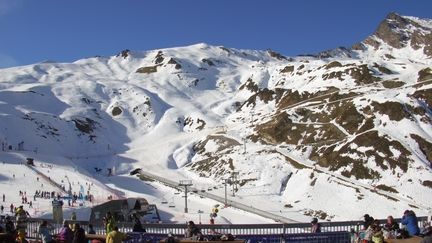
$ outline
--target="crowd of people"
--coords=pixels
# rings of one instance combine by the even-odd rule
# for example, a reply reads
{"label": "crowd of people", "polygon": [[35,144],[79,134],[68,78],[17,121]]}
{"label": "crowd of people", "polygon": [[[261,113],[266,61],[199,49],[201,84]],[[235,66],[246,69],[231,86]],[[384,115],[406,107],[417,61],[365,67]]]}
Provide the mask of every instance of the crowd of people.
{"label": "crowd of people", "polygon": [[[86,233],[79,223],[74,223],[70,224],[65,221],[57,234],[53,235],[54,227],[47,220],[43,220],[39,227],[37,232],[40,236],[42,243],[53,243],[57,242],[66,243],[87,243]],[[29,216],[28,212],[24,210],[22,205],[15,209],[15,224],[12,216],[5,216],[4,224],[0,225],[0,233],[6,233],[5,237],[3,242],[12,243],[23,243],[28,242],[26,238],[27,226],[27,220]],[[115,220],[112,214],[109,211],[103,219],[104,227],[105,225],[106,242],[111,243],[119,243],[126,239],[126,234],[120,232]],[[138,217],[134,215],[135,223],[134,229],[139,230],[136,232],[145,232],[145,231]],[[88,234],[96,234],[96,233],[91,224],[88,224]],[[71,222],[76,221],[76,214],[74,211],[71,216]]]}
{"label": "crowd of people", "polygon": [[386,222],[382,224],[367,213],[364,216],[362,228],[355,236],[353,242],[360,243],[381,243],[385,242],[385,239],[404,239],[417,236],[423,237],[421,243],[432,243],[432,226],[426,224],[421,231],[418,220],[416,215],[414,211],[410,210],[406,210],[403,215],[399,224],[392,216],[388,216]]}
{"label": "crowd of people", "polygon": [[38,232],[40,235],[43,243],[54,243],[58,242],[65,243],[87,243],[86,234],[84,230],[79,223],[75,223],[71,226],[65,222],[57,235],[52,235],[53,226],[49,224],[45,219],[39,227]]}
{"label": "crowd of people", "polygon": [[[381,224],[380,221],[375,219],[368,214],[364,215],[361,229],[356,231],[352,228],[352,243],[381,243],[385,242],[385,239],[404,239],[416,236],[423,238],[421,243],[432,243],[432,227],[431,222],[421,228],[419,227],[419,223],[415,212],[411,210],[406,210],[401,219],[399,224],[392,216],[388,216],[385,223]],[[311,222],[311,233],[321,233],[321,224],[319,223],[317,218],[313,218]]]}
{"label": "crowd of people", "polygon": [[[56,192],[54,191],[48,191],[36,190],[33,197],[35,201],[37,199],[35,198],[52,199],[56,197]],[[57,193],[57,198],[61,197],[59,196],[61,195]]]}
{"label": "crowd of people", "polygon": [[[392,216],[388,216],[385,224],[367,214],[364,215],[362,224],[360,230],[356,232],[352,242],[359,243],[383,243],[385,239],[406,238],[417,236],[423,237],[421,243],[432,243],[432,226],[428,225],[424,225],[420,229],[417,217],[413,210],[406,210],[403,215],[399,224]],[[43,243],[53,243],[57,242],[68,243],[87,243],[86,233],[79,223],[68,224],[64,223],[57,235],[52,234],[54,227],[45,220],[40,225],[38,231]],[[26,237],[27,221],[30,215],[24,209],[22,205],[14,209],[15,217],[15,224],[10,216],[6,217],[3,225],[0,226],[0,232],[6,233],[6,242],[27,242]],[[115,217],[110,211],[102,219],[107,243],[119,243],[128,238],[127,235],[119,231]],[[187,224],[184,237],[191,240],[205,240],[199,227],[192,221],[188,221]],[[129,218],[133,223],[133,232],[146,232],[138,214],[132,213]],[[310,232],[317,234],[322,232],[321,225],[316,217],[311,220],[311,227]],[[172,243],[179,242],[177,238],[170,234],[166,239],[166,243]],[[87,234],[95,234],[93,227],[90,223]],[[74,211],[71,216],[72,222],[77,220],[76,214]],[[225,236],[224,240],[232,239],[228,236]]]}

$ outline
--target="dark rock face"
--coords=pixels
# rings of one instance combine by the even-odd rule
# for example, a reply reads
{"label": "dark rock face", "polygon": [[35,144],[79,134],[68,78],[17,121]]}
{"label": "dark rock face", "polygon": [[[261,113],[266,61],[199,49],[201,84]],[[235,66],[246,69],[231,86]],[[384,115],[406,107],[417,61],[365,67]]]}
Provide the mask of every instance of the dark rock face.
{"label": "dark rock face", "polygon": [[426,68],[421,70],[418,72],[418,80],[419,82],[423,81],[430,80],[432,79],[432,69],[430,68]]}
{"label": "dark rock face", "polygon": [[168,64],[172,64],[175,65],[175,69],[180,69],[183,67],[177,62],[179,61],[177,61],[173,58],[171,58],[168,62]]}
{"label": "dark rock face", "polygon": [[294,66],[290,65],[289,65],[285,67],[279,72],[282,73],[290,73],[294,71]]}
{"label": "dark rock face", "polygon": [[337,79],[341,81],[345,80],[346,76],[348,75],[352,77],[359,85],[366,84],[370,84],[375,82],[380,81],[380,78],[376,77],[373,75],[373,71],[365,64],[361,65],[354,65],[343,70],[335,71],[331,71],[332,68],[341,67],[343,66],[340,63],[335,61],[328,64],[327,64],[325,68],[330,70],[322,75],[323,80],[333,79]]}
{"label": "dark rock face", "polygon": [[279,60],[288,60],[287,58],[279,53],[272,50],[267,50],[267,51],[270,56]]}
{"label": "dark rock face", "polygon": [[285,143],[297,145],[298,144],[309,144],[318,143],[323,144],[329,141],[339,140],[345,137],[345,136],[338,128],[331,124],[322,124],[318,125],[310,124],[293,123],[285,114],[281,114],[271,121],[267,123],[261,125],[257,128],[259,136],[257,138],[262,138],[265,142],[273,144]]}
{"label": "dark rock face", "polygon": [[337,61],[334,61],[332,62],[328,64],[327,64],[325,68],[328,69],[330,69],[336,67],[342,67],[342,64],[341,63]]}
{"label": "dark rock face", "polygon": [[432,35],[431,31],[429,34],[422,34],[421,32],[417,31],[413,34],[411,41],[411,45],[414,49],[418,49],[422,47],[424,44],[424,50],[423,48],[424,53],[430,57],[432,57]]}
{"label": "dark rock face", "polygon": [[147,74],[157,72],[157,65],[155,66],[141,67],[136,70],[137,73],[145,73]]}
{"label": "dark rock face", "polygon": [[96,122],[93,120],[89,118],[85,118],[85,120],[79,119],[74,119],[73,122],[74,122],[77,129],[82,132],[85,133],[89,134],[93,132]]}
{"label": "dark rock face", "polygon": [[427,141],[427,140],[415,134],[411,134],[411,138],[415,140],[417,143],[420,149],[423,153],[428,161],[430,166],[432,167],[432,143]]}
{"label": "dark rock face", "polygon": [[204,58],[203,60],[202,58],[202,62],[205,63],[210,66],[215,66],[214,62],[213,62],[209,59]]}
{"label": "dark rock face", "polygon": [[155,64],[161,64],[164,60],[163,53],[162,51],[158,51],[157,55],[155,57]]}
{"label": "dark rock face", "polygon": [[[231,150],[234,147],[242,145],[237,141],[225,136],[221,135],[212,135],[205,138],[205,139],[194,145],[193,149],[195,153],[201,154],[205,158],[201,160],[187,165],[193,171],[194,171],[203,177],[222,176],[229,173],[235,169],[233,161],[231,158],[225,158],[224,154]],[[213,142],[217,146],[216,151],[212,152],[207,152],[205,148],[208,142]]]}
{"label": "dark rock face", "polygon": [[240,90],[246,89],[252,92],[257,92],[259,89],[258,85],[255,83],[253,81],[250,77],[244,84],[239,87],[239,91]]}
{"label": "dark rock face", "polygon": [[353,56],[350,54],[352,54],[351,50],[345,47],[338,47],[336,48],[331,50],[327,50],[319,53],[319,54],[314,57],[318,58],[322,58],[339,57],[337,56],[344,57],[349,57]]}
{"label": "dark rock face", "polygon": [[[364,44],[372,46],[376,49],[378,49],[380,45],[380,40],[394,48],[400,49],[409,45],[416,50],[422,48],[425,55],[432,56],[432,29],[421,25],[413,20],[406,18],[395,13],[390,13],[380,24],[374,34],[366,39],[363,43]],[[353,50],[359,50],[363,49],[361,44],[357,44],[352,47]]]}
{"label": "dark rock face", "polygon": [[413,97],[414,97],[422,102],[424,102],[427,109],[432,109],[432,89],[421,89],[423,90],[419,90],[415,92],[414,91]]}
{"label": "dark rock face", "polygon": [[[337,151],[335,151],[335,144],[328,147],[318,147],[314,149],[311,155],[311,159],[316,160],[321,166],[328,167],[332,170],[336,170],[349,164],[351,164],[352,168],[346,170],[343,174],[348,177],[354,176],[357,179],[370,179],[374,178],[378,179],[380,177],[379,173],[366,165],[369,160],[375,161],[376,165],[385,170],[390,169],[394,171],[398,168],[403,171],[407,171],[409,162],[411,161],[409,157],[411,154],[403,145],[387,136],[380,136],[377,131],[370,131],[357,136],[351,143],[361,147],[373,147],[374,149],[364,151],[358,150],[350,144],[345,145]],[[395,148],[401,152],[397,157],[391,152],[390,147]],[[356,155],[357,160],[352,157],[346,156],[346,154]]]}
{"label": "dark rock face", "polygon": [[113,116],[117,116],[121,114],[122,112],[121,108],[116,106],[116,108],[115,106],[112,110],[112,114]]}
{"label": "dark rock face", "polygon": [[410,113],[406,110],[404,105],[398,102],[383,102],[385,103],[372,102],[371,106],[373,107],[374,112],[379,112],[377,113],[388,115],[390,120],[399,121],[400,121],[405,118],[409,118],[410,117]]}
{"label": "dark rock face", "polygon": [[118,58],[120,56],[124,58],[125,59],[129,56],[130,50],[128,49],[124,49],[126,50],[122,50],[117,56]]}
{"label": "dark rock face", "polygon": [[[406,43],[409,39],[409,34],[404,31],[410,23],[410,21],[402,17],[395,13],[390,13],[385,20],[381,22],[374,34],[377,37],[385,42],[391,46],[395,48],[400,48],[404,47]],[[365,42],[367,43],[367,39]]]}

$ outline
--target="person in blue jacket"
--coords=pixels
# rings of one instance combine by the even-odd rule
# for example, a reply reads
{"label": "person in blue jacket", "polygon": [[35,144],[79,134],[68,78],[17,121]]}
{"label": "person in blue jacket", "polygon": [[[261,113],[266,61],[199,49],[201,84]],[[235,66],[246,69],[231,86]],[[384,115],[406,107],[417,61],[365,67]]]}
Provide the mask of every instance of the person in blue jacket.
{"label": "person in blue jacket", "polygon": [[418,226],[418,222],[417,218],[415,214],[412,210],[406,210],[404,213],[404,214],[401,221],[402,225],[405,225],[408,232],[410,236],[419,235],[420,231],[419,227]]}

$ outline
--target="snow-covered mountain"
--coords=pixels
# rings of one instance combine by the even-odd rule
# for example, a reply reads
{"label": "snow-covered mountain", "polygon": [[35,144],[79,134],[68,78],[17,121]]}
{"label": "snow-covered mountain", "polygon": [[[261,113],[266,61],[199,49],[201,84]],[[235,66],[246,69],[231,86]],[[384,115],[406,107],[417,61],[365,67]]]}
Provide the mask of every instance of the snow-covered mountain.
{"label": "snow-covered mountain", "polygon": [[432,191],[432,20],[401,16],[392,12],[379,26],[374,34],[350,48],[339,48],[312,55],[286,57],[274,51],[241,50],[204,44],[142,52],[123,50],[117,56],[85,58],[72,63],[59,63],[47,62],[0,70],[0,137],[3,153],[22,151],[62,157],[75,161],[76,166],[93,173],[95,168],[114,168],[116,175],[128,175],[132,169],[139,168],[167,178],[192,179],[195,186],[219,185],[234,172],[238,172],[236,200],[292,218],[301,220],[312,215],[328,220],[360,218],[366,212],[381,218],[391,215],[399,216],[405,209],[412,208],[421,216],[431,211]]}

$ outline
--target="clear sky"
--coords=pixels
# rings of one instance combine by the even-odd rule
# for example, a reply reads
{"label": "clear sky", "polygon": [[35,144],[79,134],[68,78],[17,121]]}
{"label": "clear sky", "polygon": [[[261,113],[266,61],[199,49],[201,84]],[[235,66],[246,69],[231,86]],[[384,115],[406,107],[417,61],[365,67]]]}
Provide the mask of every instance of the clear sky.
{"label": "clear sky", "polygon": [[66,62],[97,55],[106,56],[114,55],[123,49],[146,50],[188,45],[204,42],[209,44],[244,49],[253,49],[264,50],[269,48],[288,56],[317,52],[341,46],[348,46],[361,41],[372,33],[389,12],[393,11],[403,15],[432,18],[432,0],[251,0],[68,0],[0,0],[0,67],[30,64],[46,60]]}

